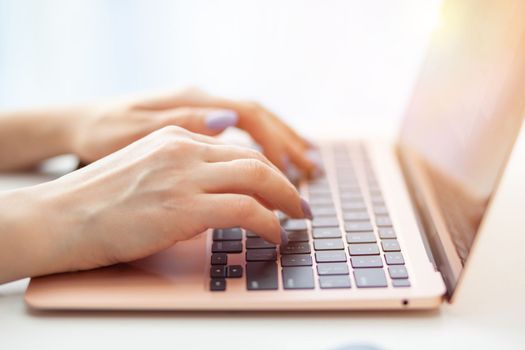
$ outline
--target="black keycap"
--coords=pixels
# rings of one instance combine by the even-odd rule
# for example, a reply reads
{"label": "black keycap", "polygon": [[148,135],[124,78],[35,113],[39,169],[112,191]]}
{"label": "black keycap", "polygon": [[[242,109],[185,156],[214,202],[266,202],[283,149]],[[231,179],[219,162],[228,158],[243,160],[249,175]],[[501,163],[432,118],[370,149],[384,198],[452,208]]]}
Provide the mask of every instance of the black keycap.
{"label": "black keycap", "polygon": [[246,265],[246,274],[247,290],[274,290],[278,289],[278,273],[277,264],[273,262],[248,262]]}
{"label": "black keycap", "polygon": [[392,226],[392,223],[389,217],[387,216],[376,216],[376,225],[380,227],[388,227]]}
{"label": "black keycap", "polygon": [[260,237],[257,234],[251,231],[246,231],[246,237],[249,238]]}
{"label": "black keycap", "polygon": [[361,193],[359,192],[342,192],[344,193],[340,193],[340,197],[341,201],[348,202],[353,202],[351,201],[358,202],[362,202],[363,199]]}
{"label": "black keycap", "polygon": [[307,231],[305,230],[301,231],[291,231],[287,233],[288,240],[291,242],[308,242],[309,240],[309,235]]}
{"label": "black keycap", "polygon": [[344,249],[344,245],[342,240],[340,239],[315,239],[314,242],[314,248],[316,251],[323,250],[340,250]]}
{"label": "black keycap", "polygon": [[380,256],[378,255],[365,255],[363,256],[352,256],[350,260],[353,268],[362,268],[377,267],[381,267],[383,266],[383,262]]}
{"label": "black keycap", "polygon": [[300,266],[302,267],[282,267],[282,274],[284,289],[314,289],[314,280],[313,271],[311,267]]}
{"label": "black keycap", "polygon": [[365,211],[348,211],[350,212],[345,212],[343,213],[343,217],[344,221],[365,221],[369,222],[369,217],[367,212]]}
{"label": "black keycap", "polygon": [[364,232],[370,231],[374,230],[372,224],[368,221],[356,221],[352,222],[345,222],[345,230],[348,232]]}
{"label": "black keycap", "polygon": [[360,187],[358,183],[354,182],[347,183],[341,182],[340,182],[338,186],[340,191],[342,192],[353,191],[360,191]]}
{"label": "black keycap", "polygon": [[275,249],[256,249],[252,250],[248,250],[246,253],[246,261],[275,261],[277,258],[277,253]]}
{"label": "black keycap", "polygon": [[398,241],[395,239],[385,239],[381,241],[381,246],[382,244],[383,251],[388,252],[393,252],[400,251],[400,247]]}
{"label": "black keycap", "polygon": [[321,263],[317,264],[317,269],[318,275],[348,275],[349,273],[348,265],[345,263]]}
{"label": "black keycap", "polygon": [[374,232],[351,232],[346,234],[347,243],[374,243],[376,242],[376,238]]}
{"label": "black keycap", "polygon": [[374,205],[373,210],[375,215],[388,215],[388,211],[386,207],[383,205]]}
{"label": "black keycap", "polygon": [[243,273],[243,269],[242,266],[238,265],[229,265],[231,266],[227,266],[227,271],[226,276],[229,278],[241,278]]}
{"label": "black keycap", "polygon": [[337,238],[341,237],[341,230],[337,227],[328,227],[326,228],[314,228],[313,231],[313,237],[316,238]]}
{"label": "black keycap", "polygon": [[392,285],[395,287],[410,287],[411,285],[409,279],[393,279],[392,281]]}
{"label": "black keycap", "polygon": [[227,254],[225,253],[213,253],[211,257],[211,265],[226,265],[227,263]]}
{"label": "black keycap", "polygon": [[294,254],[292,255],[285,255],[281,256],[281,264],[283,267],[286,266],[311,266],[312,264],[312,258],[310,255],[302,254]]}
{"label": "black keycap", "polygon": [[312,223],[312,227],[316,228],[323,227],[337,227],[339,226],[339,222],[337,217],[317,217],[313,219]]}
{"label": "black keycap", "polygon": [[371,202],[372,202],[374,206],[384,206],[384,200],[382,196],[371,196]]}
{"label": "black keycap", "polygon": [[378,229],[379,236],[381,239],[385,239],[396,238],[396,235],[394,229],[390,227],[381,227],[379,228]]}
{"label": "black keycap", "polygon": [[408,278],[408,273],[405,267],[406,266],[400,265],[396,266],[389,266],[388,269],[390,276],[393,279],[404,279]]}
{"label": "black keycap", "polygon": [[221,265],[222,266],[211,266],[210,269],[210,277],[215,278],[222,278],[226,277],[226,267]]}
{"label": "black keycap", "polygon": [[360,201],[346,201],[341,203],[341,208],[342,206],[343,211],[365,211],[366,209],[366,204]]}
{"label": "black keycap", "polygon": [[388,252],[390,253],[385,253],[385,259],[387,264],[390,265],[404,265],[405,263],[403,256],[401,252]]}
{"label": "black keycap", "polygon": [[246,249],[257,249],[274,248],[277,246],[276,245],[263,239],[259,237],[255,238],[247,238],[246,243]]}
{"label": "black keycap", "polygon": [[380,251],[379,252],[379,247],[374,243],[364,243],[362,244],[349,244],[348,249],[349,253],[351,256],[358,255],[378,255]]}
{"label": "black keycap", "polygon": [[364,268],[362,269],[356,269],[353,271],[356,282],[357,287],[362,288],[383,287],[387,287],[387,282],[385,274],[383,268]]}
{"label": "black keycap", "polygon": [[322,196],[316,197],[318,196],[313,196],[309,198],[309,203],[314,206],[333,206],[333,200],[331,197],[327,196]]}
{"label": "black keycap", "polygon": [[327,186],[323,186],[309,187],[308,192],[310,196],[310,197],[319,196],[331,196],[332,191],[331,190],[328,184]]}
{"label": "black keycap", "polygon": [[323,206],[315,207],[315,206],[311,208],[314,217],[332,216],[336,216],[337,214],[335,208],[332,206]]}
{"label": "black keycap", "polygon": [[290,242],[286,245],[281,245],[280,248],[280,252],[282,255],[293,254],[310,254],[310,251],[311,252],[309,243],[303,242]]}
{"label": "black keycap", "polygon": [[212,252],[215,253],[238,253],[242,252],[242,241],[221,241],[217,242],[213,242],[212,247]]}
{"label": "black keycap", "polygon": [[349,276],[342,275],[338,275],[336,276],[320,276],[319,279],[319,283],[321,288],[324,289],[347,288],[351,288],[351,284]]}
{"label": "black keycap", "polygon": [[210,280],[210,290],[213,291],[222,291],[226,290],[226,280],[223,278],[214,278]]}
{"label": "black keycap", "polygon": [[303,219],[290,219],[285,222],[283,226],[285,230],[290,231],[298,231],[307,230],[307,221]]}
{"label": "black keycap", "polygon": [[340,251],[319,251],[315,253],[316,262],[320,263],[337,262],[346,262],[346,255],[344,251],[338,250]]}
{"label": "black keycap", "polygon": [[242,233],[241,229],[237,228],[230,228],[226,229],[214,229],[213,232],[213,240],[216,241],[237,241],[242,239]]}

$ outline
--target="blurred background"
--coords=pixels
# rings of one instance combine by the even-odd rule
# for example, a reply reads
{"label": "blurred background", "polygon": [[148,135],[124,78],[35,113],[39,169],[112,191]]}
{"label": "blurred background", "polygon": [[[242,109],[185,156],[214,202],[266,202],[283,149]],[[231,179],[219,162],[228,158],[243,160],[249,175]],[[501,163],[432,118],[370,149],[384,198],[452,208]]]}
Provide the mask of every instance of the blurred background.
{"label": "blurred background", "polygon": [[0,110],[88,102],[124,95],[169,90],[189,85],[199,86],[213,93],[235,98],[257,99],[275,111],[301,131],[312,136],[331,134],[343,135],[377,129],[395,130],[402,115],[423,58],[430,34],[439,23],[440,0],[378,0],[362,1],[340,0],[185,0],[0,0]]}

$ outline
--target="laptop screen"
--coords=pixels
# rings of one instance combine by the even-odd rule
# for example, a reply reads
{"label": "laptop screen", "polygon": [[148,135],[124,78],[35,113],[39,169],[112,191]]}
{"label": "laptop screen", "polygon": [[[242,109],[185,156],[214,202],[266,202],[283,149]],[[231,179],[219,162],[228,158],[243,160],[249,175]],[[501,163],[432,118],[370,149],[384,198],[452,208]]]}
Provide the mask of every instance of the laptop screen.
{"label": "laptop screen", "polygon": [[429,50],[407,111],[400,138],[401,150],[408,149],[419,158],[421,171],[430,183],[433,199],[437,205],[439,214],[446,227],[462,267],[467,259],[476,233],[509,155],[522,123],[525,110],[525,23],[525,2],[520,0],[499,1],[495,0],[472,0],[468,1],[448,1],[443,4],[441,22],[431,38]]}

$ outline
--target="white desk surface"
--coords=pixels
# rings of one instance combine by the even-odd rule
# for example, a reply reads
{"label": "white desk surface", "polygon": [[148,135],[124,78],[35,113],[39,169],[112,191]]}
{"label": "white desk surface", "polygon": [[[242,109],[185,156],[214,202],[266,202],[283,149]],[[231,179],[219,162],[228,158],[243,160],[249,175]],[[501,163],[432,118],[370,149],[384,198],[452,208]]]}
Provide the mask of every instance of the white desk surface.
{"label": "white desk surface", "polygon": [[[28,280],[23,280],[0,286],[0,349],[25,349],[68,348],[72,347],[85,349],[117,347],[122,348],[143,348],[152,344],[180,349],[227,348],[258,349],[337,349],[349,344],[370,344],[385,349],[522,349],[525,344],[523,326],[525,319],[525,307],[522,299],[525,294],[525,286],[521,275],[516,276],[518,281],[506,286],[487,288],[491,283],[495,284],[499,279],[495,276],[481,276],[477,282],[480,291],[472,291],[457,304],[443,304],[440,309],[428,312],[328,312],[289,313],[283,312],[260,313],[146,312],[37,312],[29,310],[24,304],[23,297]],[[0,175],[0,190],[22,186],[48,179],[50,176],[28,174],[22,175]],[[509,245],[510,254],[519,254],[520,247]],[[509,264],[519,259],[509,258]]]}

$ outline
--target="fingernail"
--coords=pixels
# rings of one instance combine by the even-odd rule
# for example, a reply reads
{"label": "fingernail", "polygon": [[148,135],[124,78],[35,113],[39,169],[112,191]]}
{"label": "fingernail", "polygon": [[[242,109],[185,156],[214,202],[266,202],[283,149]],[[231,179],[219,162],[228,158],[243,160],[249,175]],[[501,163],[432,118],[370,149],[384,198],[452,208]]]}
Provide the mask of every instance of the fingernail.
{"label": "fingernail", "polygon": [[238,116],[236,112],[232,110],[225,109],[223,110],[214,110],[208,113],[205,118],[205,122],[207,127],[208,128],[215,131],[223,130],[229,127],[237,125],[238,120]]}
{"label": "fingernail", "polygon": [[313,219],[313,215],[309,204],[307,201],[302,198],[301,199],[301,207],[305,217],[311,220]]}
{"label": "fingernail", "polygon": [[313,163],[315,168],[314,169],[311,175],[315,178],[321,176],[323,173],[323,164],[321,156],[318,150],[314,149],[311,149],[306,152],[306,157]]}
{"label": "fingernail", "polygon": [[280,236],[281,234],[281,245],[287,245],[288,243],[288,235],[284,228],[281,227]]}

